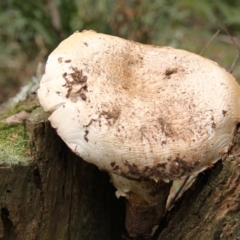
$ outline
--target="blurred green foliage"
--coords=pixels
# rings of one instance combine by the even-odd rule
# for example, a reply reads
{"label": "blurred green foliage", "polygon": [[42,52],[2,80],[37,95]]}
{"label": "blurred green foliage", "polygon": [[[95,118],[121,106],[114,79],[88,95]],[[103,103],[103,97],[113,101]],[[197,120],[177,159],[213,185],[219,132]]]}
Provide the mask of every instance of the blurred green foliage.
{"label": "blurred green foliage", "polygon": [[[188,50],[199,53],[204,47],[217,30],[223,26],[230,32],[232,36],[239,37],[240,17],[239,11],[240,7],[240,1],[236,0],[201,1],[183,0],[151,0],[147,1],[135,0],[127,0],[129,1],[117,0],[113,1],[109,0],[35,0],[23,1],[19,0],[2,0],[0,3],[0,66],[1,74],[0,87],[2,94],[0,94],[0,102],[3,101],[10,91],[14,93],[13,89],[13,85],[18,86],[31,77],[34,73],[38,62],[45,61],[47,56],[58,44],[62,40],[77,30],[92,29],[96,31],[119,36],[125,38],[145,43],[161,45],[167,45]],[[220,35],[216,38],[209,48],[204,52],[204,56],[211,58],[227,68],[229,67],[238,51],[225,31],[221,31]]]}

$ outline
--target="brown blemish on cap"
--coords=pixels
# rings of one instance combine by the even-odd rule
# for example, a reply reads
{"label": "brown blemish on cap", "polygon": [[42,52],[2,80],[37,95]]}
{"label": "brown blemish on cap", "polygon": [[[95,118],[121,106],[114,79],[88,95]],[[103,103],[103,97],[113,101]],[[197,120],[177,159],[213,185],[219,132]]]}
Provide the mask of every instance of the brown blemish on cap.
{"label": "brown blemish on cap", "polygon": [[161,128],[162,133],[165,134],[166,137],[172,137],[174,136],[174,132],[172,127],[170,123],[162,118],[163,117],[158,117],[158,119],[157,120]]}
{"label": "brown blemish on cap", "polygon": [[164,74],[166,77],[166,78],[170,79],[172,74],[173,74],[177,73],[178,69],[176,68],[169,68],[165,70]]}
{"label": "brown blemish on cap", "polygon": [[[74,92],[81,92],[82,88],[83,90],[87,90],[87,86],[86,84],[87,80],[87,76],[85,75],[83,75],[82,70],[78,70],[77,68],[73,67],[70,68],[74,71],[68,74],[66,72],[62,75],[66,82],[63,86],[62,84],[62,86],[67,88],[68,90],[67,91],[66,98],[69,98],[70,94],[71,94],[74,87],[76,86],[80,86],[80,89]],[[84,101],[85,96],[81,97]]]}
{"label": "brown blemish on cap", "polygon": [[110,163],[111,167],[114,167],[116,164],[116,162],[112,162]]}
{"label": "brown blemish on cap", "polygon": [[85,93],[82,92],[79,94],[82,100],[86,101],[87,97],[86,97]]}
{"label": "brown blemish on cap", "polygon": [[113,119],[117,120],[121,112],[121,111],[118,107],[114,107],[110,110],[108,111],[104,111],[100,114],[102,115],[106,116],[104,117],[108,119]]}
{"label": "brown blemish on cap", "polygon": [[87,143],[89,140],[87,137],[87,136],[89,132],[88,130],[85,130],[85,133],[84,138]]}

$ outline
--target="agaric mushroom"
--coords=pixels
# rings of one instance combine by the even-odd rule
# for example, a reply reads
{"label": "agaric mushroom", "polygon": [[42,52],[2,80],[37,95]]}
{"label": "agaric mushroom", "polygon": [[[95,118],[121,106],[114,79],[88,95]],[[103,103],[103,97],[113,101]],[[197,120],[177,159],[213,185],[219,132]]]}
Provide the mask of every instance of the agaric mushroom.
{"label": "agaric mushroom", "polygon": [[127,204],[126,227],[131,237],[153,235],[164,213],[166,200],[168,195],[172,180],[198,173],[222,158],[228,151],[231,145],[235,128],[240,119],[240,89],[234,78],[214,62],[192,53],[168,47],[160,47],[145,45],[92,31],[84,31],[75,33],[60,44],[49,56],[38,94],[40,102],[44,110],[52,113],[49,119],[52,125],[71,150],[86,161],[95,165],[101,170],[108,171],[112,182],[117,189],[116,196],[125,196]]}

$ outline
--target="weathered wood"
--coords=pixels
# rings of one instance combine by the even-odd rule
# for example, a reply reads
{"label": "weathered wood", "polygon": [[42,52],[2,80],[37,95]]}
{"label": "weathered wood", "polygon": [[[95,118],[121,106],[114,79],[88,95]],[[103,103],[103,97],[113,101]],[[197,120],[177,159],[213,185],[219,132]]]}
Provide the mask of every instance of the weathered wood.
{"label": "weathered wood", "polygon": [[32,114],[26,125],[31,153],[31,162],[8,165],[0,169],[0,205],[1,209],[0,232],[0,239],[17,240],[51,240],[56,239],[60,240],[95,239],[105,240],[120,239],[124,229],[124,200],[120,201],[116,199],[113,188],[106,173],[101,172],[95,167],[87,163],[72,153],[56,134],[55,130],[52,129],[44,114],[38,108]]}

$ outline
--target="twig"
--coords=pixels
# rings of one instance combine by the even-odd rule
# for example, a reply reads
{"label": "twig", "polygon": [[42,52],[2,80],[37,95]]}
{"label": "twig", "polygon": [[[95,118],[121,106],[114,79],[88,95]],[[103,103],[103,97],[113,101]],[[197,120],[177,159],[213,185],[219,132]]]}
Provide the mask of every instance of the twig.
{"label": "twig", "polygon": [[220,32],[222,30],[218,29],[217,31],[212,37],[201,51],[199,54],[200,55],[204,54],[203,53],[208,47],[214,39]]}
{"label": "twig", "polygon": [[49,9],[52,25],[54,29],[58,32],[61,32],[62,26],[61,27],[61,22],[59,14],[59,12],[56,5],[56,1],[52,0],[48,0]]}
{"label": "twig", "polygon": [[236,65],[240,57],[240,50],[238,50],[238,52],[233,62],[228,71],[230,73],[232,73],[235,68]]}
{"label": "twig", "polygon": [[228,72],[232,73],[240,57],[240,48],[237,44],[233,37],[229,32],[227,28],[221,24],[219,24],[220,28],[222,28],[227,34],[231,40],[233,44],[238,50],[238,52],[232,64],[231,65],[231,66],[228,71]]}

